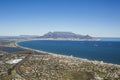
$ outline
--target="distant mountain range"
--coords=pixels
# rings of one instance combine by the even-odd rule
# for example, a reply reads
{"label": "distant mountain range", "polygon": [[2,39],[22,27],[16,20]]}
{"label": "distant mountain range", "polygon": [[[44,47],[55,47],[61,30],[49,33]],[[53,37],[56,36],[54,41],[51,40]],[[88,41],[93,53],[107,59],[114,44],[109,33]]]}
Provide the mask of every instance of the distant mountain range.
{"label": "distant mountain range", "polygon": [[60,38],[63,39],[92,39],[92,37],[88,35],[81,35],[70,32],[49,32],[40,37],[41,38],[47,38],[60,39]]}
{"label": "distant mountain range", "polygon": [[13,36],[1,36],[0,38],[14,39],[44,39],[51,40],[49,39],[56,40],[54,39],[60,40],[58,39],[63,40],[84,40],[82,39],[87,40],[89,40],[94,39],[94,38],[88,35],[83,35],[77,34],[70,32],[49,32],[43,35],[44,36],[34,35],[27,35]]}

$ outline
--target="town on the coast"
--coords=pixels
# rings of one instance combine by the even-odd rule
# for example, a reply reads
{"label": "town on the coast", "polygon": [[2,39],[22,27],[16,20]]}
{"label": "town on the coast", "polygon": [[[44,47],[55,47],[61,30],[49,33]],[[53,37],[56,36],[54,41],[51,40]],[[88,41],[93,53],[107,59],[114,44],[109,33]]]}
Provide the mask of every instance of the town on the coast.
{"label": "town on the coast", "polygon": [[73,57],[74,56],[68,56],[60,55],[52,53],[44,52],[30,49],[22,47],[16,44],[19,42],[29,40],[71,40],[100,40],[92,37],[88,35],[83,36],[81,35],[77,35],[73,33],[54,32],[50,32],[42,36],[24,36],[26,35],[19,37],[1,37],[0,40],[0,80],[120,80],[120,65],[117,64],[105,63],[101,61],[94,61],[86,59]]}

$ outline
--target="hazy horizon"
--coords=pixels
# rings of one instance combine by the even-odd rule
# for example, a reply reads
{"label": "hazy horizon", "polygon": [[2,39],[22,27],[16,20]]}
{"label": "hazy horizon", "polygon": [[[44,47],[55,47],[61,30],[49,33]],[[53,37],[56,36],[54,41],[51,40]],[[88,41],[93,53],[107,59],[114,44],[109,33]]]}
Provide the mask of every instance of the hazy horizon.
{"label": "hazy horizon", "polygon": [[118,0],[0,0],[0,36],[10,36],[29,35],[42,35],[50,31],[63,31],[72,32],[78,34],[86,35],[86,34],[90,35],[94,37],[120,37],[120,1]]}
{"label": "hazy horizon", "polygon": [[[45,34],[49,33],[47,32],[47,33],[44,33],[42,35],[32,35],[32,34],[20,34],[20,35],[3,35],[2,36],[0,35],[0,37],[20,37],[20,36],[43,36]],[[92,37],[95,37],[95,38],[120,38],[120,37],[108,37],[108,36],[104,36],[104,37],[101,36],[92,36],[88,34],[78,34],[78,35],[88,35]],[[52,31],[52,32],[63,32],[63,31]],[[49,32],[51,32],[50,30]],[[68,32],[67,30],[66,32]],[[72,33],[74,33],[73,31]],[[76,35],[77,33],[75,33]],[[65,32],[65,31],[64,31]]]}

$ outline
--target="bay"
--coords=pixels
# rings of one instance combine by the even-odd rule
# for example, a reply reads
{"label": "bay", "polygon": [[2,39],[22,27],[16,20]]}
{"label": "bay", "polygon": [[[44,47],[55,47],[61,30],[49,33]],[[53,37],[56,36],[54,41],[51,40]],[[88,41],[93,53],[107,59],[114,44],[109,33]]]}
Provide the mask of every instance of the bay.
{"label": "bay", "polygon": [[104,61],[104,62],[116,64],[120,64],[120,41],[116,40],[118,41],[114,40],[116,41],[109,40],[93,41],[67,41],[51,40],[32,40],[34,41],[29,41],[19,42],[18,45],[29,48],[33,49],[40,50],[48,52],[53,52],[51,53],[66,55],[71,56],[71,55],[75,57],[86,58],[92,60]]}

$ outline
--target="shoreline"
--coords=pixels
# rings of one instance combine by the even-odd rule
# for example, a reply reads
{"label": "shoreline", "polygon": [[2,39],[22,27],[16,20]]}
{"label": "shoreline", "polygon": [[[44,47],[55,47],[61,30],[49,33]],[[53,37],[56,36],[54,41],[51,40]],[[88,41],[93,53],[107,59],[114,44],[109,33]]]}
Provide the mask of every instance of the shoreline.
{"label": "shoreline", "polygon": [[71,56],[68,55],[58,54],[50,52],[39,50],[34,49],[25,47],[18,45],[18,43],[28,41],[40,40],[38,39],[34,39],[32,40],[25,40],[15,41],[15,46],[21,48],[29,50],[34,51],[45,54],[48,54],[59,57],[63,57],[67,58],[76,59],[77,60],[78,59],[84,62],[87,62],[95,64],[104,65],[115,66],[120,67],[120,65],[119,64],[109,63],[101,61],[95,60],[90,60],[86,58],[75,57],[71,55]]}

